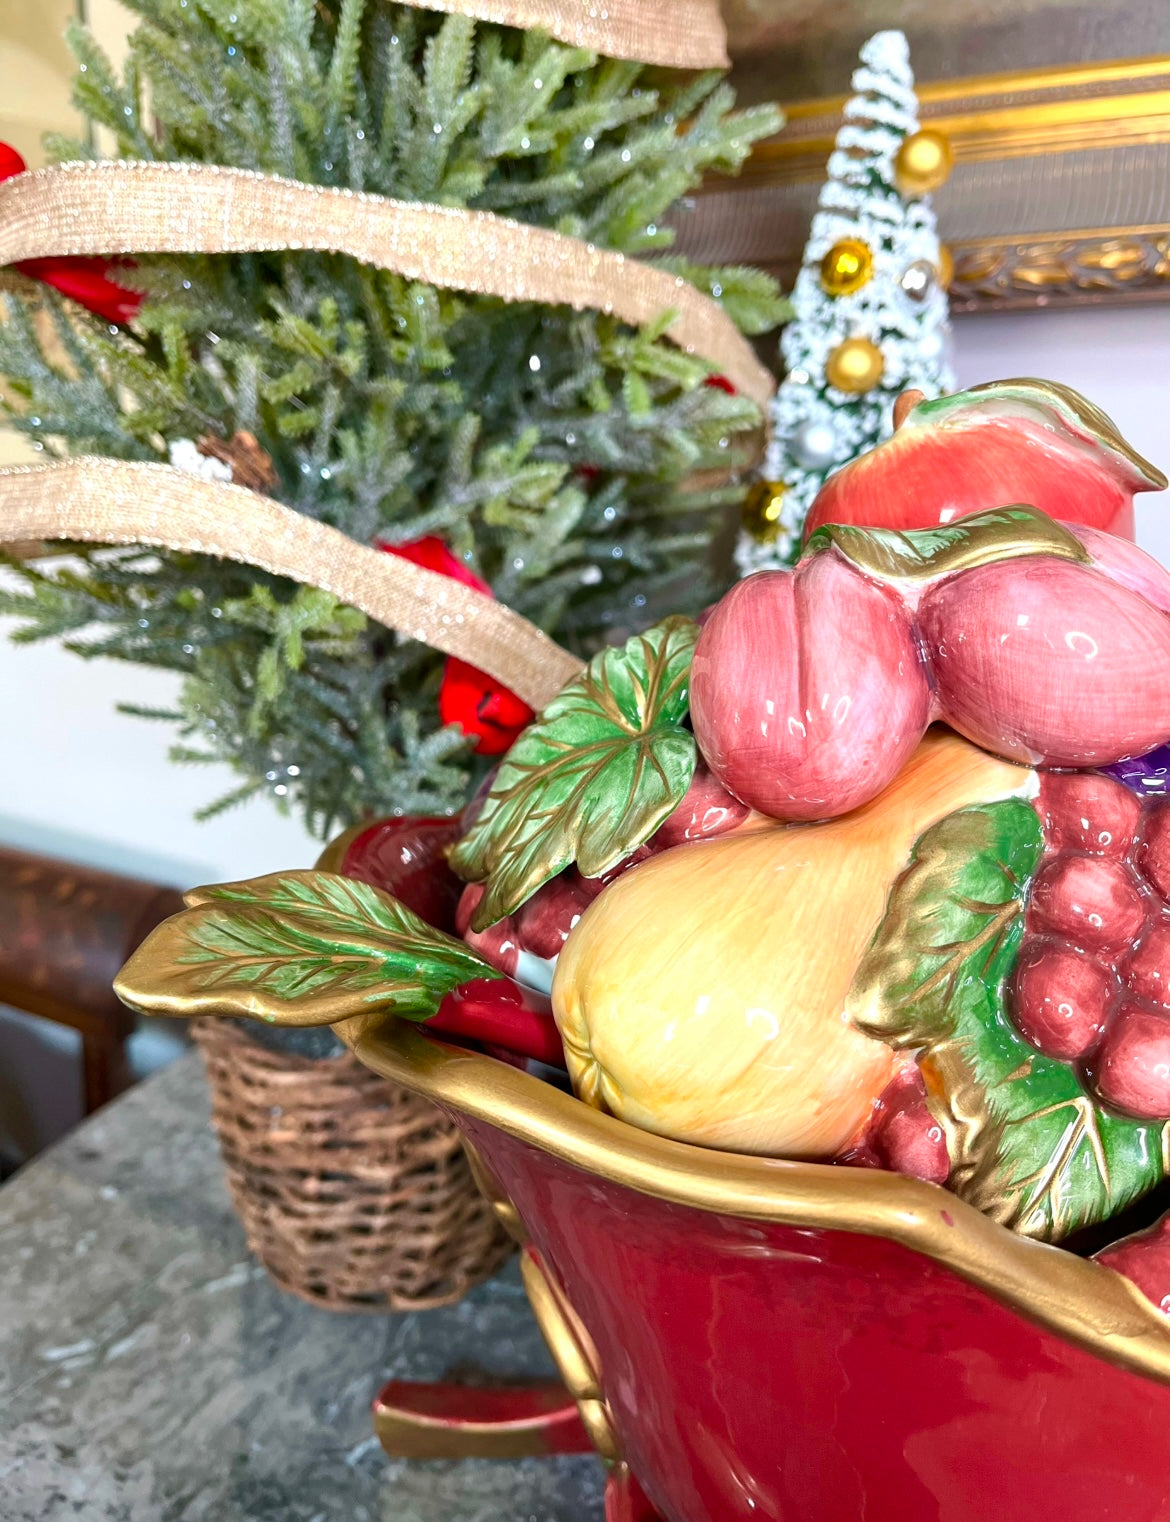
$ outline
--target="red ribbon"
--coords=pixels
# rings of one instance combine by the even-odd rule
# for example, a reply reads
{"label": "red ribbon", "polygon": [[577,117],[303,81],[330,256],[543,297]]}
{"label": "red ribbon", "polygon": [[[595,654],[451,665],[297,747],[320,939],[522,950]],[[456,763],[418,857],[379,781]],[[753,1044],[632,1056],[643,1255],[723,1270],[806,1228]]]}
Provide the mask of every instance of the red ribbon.
{"label": "red ribbon", "polygon": [[[31,258],[15,265],[22,273],[49,286],[111,323],[126,324],[137,314],[143,299],[141,293],[126,289],[109,276],[112,270],[133,268],[128,261],[108,261],[98,257]],[[0,141],[0,182],[26,172],[27,165],[22,156],[10,145]]]}

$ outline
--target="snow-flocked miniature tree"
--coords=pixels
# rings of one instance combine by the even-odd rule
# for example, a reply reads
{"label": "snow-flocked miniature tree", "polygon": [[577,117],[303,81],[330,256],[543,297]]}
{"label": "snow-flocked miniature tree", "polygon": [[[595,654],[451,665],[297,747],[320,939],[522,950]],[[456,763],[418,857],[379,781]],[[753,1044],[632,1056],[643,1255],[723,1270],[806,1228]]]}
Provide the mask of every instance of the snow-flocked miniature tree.
{"label": "snow-flocked miniature tree", "polygon": [[791,563],[798,553],[805,514],[827,476],[890,434],[894,400],[907,387],[935,396],[954,387],[948,356],[948,305],[935,218],[926,192],[946,178],[950,162],[949,147],[939,133],[920,129],[907,40],[899,31],[882,31],[864,45],[820,197],[793,294],[794,316],[781,338],[786,376],[772,404],[773,432],[760,482],[750,500],[736,557],[743,572]]}

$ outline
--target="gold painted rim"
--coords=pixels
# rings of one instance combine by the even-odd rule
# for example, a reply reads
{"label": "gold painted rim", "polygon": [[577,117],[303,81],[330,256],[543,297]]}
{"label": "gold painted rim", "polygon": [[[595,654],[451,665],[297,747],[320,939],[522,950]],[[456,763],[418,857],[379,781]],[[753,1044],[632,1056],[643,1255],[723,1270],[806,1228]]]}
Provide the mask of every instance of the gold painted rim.
{"label": "gold painted rim", "polygon": [[378,1017],[355,1017],[333,1027],[364,1065],[453,1111],[488,1124],[576,1168],[650,1197],[714,1214],[807,1227],[848,1231],[891,1240],[940,1264],[1029,1319],[1099,1357],[1165,1383],[1170,1383],[1170,1323],[1132,1283],[1107,1267],[1013,1234],[952,1194],[898,1174],[769,1159],[717,1151],[657,1137],[597,1111],[536,1078],[488,1057],[435,1042],[403,1024]]}

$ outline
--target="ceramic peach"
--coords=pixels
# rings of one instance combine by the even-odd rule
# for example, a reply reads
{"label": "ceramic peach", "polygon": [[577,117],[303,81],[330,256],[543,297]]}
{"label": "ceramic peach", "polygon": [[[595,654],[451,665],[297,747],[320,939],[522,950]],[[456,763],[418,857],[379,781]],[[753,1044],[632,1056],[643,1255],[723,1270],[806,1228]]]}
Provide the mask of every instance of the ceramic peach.
{"label": "ceramic peach", "polygon": [[926,589],[917,608],[917,625],[935,685],[936,709],[957,731],[998,754],[1052,767],[1096,767],[1150,751],[1170,734],[1170,618],[1143,596],[1112,580],[1104,570],[1041,556],[984,565],[940,582]]}
{"label": "ceramic peach", "polygon": [[1147,753],[1170,736],[1170,576],[1138,548],[1094,531],[1052,522],[1032,508],[1011,507],[962,519],[944,530],[901,534],[830,525],[814,535],[794,570],[760,573],[735,586],[709,614],[697,642],[691,676],[691,718],[701,752],[720,783],[746,803],[778,820],[830,818],[875,798],[896,773],[930,722],[941,719],[980,745],[1006,758],[1053,767],[1098,767]]}
{"label": "ceramic peach", "polygon": [[829,477],[811,507],[806,523],[806,538],[826,523],[846,523],[898,529],[923,529],[952,522],[972,512],[1025,502],[1056,518],[1133,539],[1133,494],[1167,487],[1165,475],[1130,449],[1107,416],[1070,388],[1033,380],[1008,380],[914,405],[891,439]]}
{"label": "ceramic peach", "polygon": [[833,551],[802,560],[795,571],[763,572],[744,579],[721,600],[703,626],[691,672],[691,715],[707,765],[729,792],[757,810],[779,819],[817,819],[844,812],[875,797],[898,773],[920,740],[930,718],[933,700],[911,612],[897,589],[860,574]]}

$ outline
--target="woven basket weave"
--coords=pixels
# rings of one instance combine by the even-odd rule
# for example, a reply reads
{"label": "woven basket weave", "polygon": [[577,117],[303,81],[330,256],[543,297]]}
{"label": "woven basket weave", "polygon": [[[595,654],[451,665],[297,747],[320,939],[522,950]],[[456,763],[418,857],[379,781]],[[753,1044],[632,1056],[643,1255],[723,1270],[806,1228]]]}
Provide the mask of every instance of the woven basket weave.
{"label": "woven basket weave", "polygon": [[244,1225],[250,1248],[282,1287],[307,1300],[336,1309],[415,1310],[451,1303],[498,1269],[512,1247],[474,1183],[456,1128],[429,1103],[368,1071],[348,1054],[318,1060],[267,1049],[230,1021],[207,1019],[193,1022],[194,1035],[203,1053],[213,1095],[213,1116],[233,1203]]}

